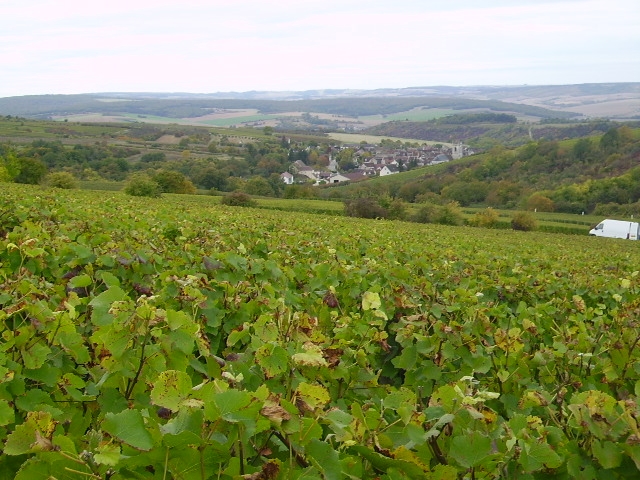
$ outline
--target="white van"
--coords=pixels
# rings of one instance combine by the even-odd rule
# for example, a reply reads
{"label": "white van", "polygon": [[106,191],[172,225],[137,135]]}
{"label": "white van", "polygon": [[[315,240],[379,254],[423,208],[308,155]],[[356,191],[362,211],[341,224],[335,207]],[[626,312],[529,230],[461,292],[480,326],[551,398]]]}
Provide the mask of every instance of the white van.
{"label": "white van", "polygon": [[625,221],[606,219],[601,222],[589,232],[590,235],[613,238],[620,238],[634,240],[638,240],[640,233],[640,224],[636,222]]}

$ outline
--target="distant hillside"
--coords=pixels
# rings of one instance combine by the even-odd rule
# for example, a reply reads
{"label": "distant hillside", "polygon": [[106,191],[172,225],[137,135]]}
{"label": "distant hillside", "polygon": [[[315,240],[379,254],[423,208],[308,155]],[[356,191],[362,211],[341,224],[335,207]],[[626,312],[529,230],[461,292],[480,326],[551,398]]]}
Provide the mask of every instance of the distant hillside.
{"label": "distant hillside", "polygon": [[605,83],[599,84],[525,86],[436,86],[367,90],[334,89],[330,90],[226,92],[200,94],[179,92],[162,93],[144,92],[112,92],[74,95],[40,95],[0,98],[0,115],[46,118],[82,113],[152,115],[171,118],[197,118],[214,109],[255,109],[262,113],[302,112],[357,116],[397,113],[419,107],[464,110],[480,108],[496,112],[508,112],[540,118],[563,118],[581,116],[623,119],[640,119],[640,83]]}
{"label": "distant hillside", "polygon": [[472,110],[481,109],[494,112],[506,112],[541,118],[569,118],[577,116],[571,113],[547,109],[542,107],[491,100],[483,100],[461,97],[426,96],[422,97],[377,97],[355,98],[350,97],[301,100],[223,99],[214,99],[203,96],[187,95],[181,98],[155,98],[148,94],[98,94],[92,95],[42,95],[0,98],[0,114],[33,118],[48,118],[87,113],[106,115],[124,114],[156,116],[180,119],[201,117],[218,110],[239,110],[254,109],[263,114],[281,114],[289,112],[304,112],[355,117],[377,115],[387,115],[411,110],[417,108],[434,108],[457,110]]}

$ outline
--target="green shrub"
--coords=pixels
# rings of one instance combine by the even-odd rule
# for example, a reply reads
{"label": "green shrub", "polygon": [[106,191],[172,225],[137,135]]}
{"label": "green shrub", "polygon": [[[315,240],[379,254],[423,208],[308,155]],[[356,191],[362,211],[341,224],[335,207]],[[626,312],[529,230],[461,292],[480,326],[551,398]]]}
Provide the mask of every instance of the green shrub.
{"label": "green shrub", "polygon": [[160,186],[150,176],[145,173],[136,173],[131,175],[125,186],[124,191],[128,195],[144,197],[160,197],[161,193]]}
{"label": "green shrub", "polygon": [[497,211],[490,207],[485,209],[474,214],[473,218],[468,222],[473,226],[485,228],[496,228],[499,220],[499,215]]}
{"label": "green shrub", "polygon": [[511,222],[512,230],[527,231],[537,230],[537,221],[533,215],[527,212],[518,212],[513,215]]}
{"label": "green shrub", "polygon": [[240,206],[249,207],[256,206],[258,203],[254,200],[247,194],[243,192],[238,192],[236,191],[222,197],[221,204],[229,206]]}
{"label": "green shrub", "polygon": [[163,193],[188,194],[196,194],[196,189],[192,182],[179,172],[168,170],[160,170],[153,176],[153,180],[158,184]]}
{"label": "green shrub", "polygon": [[534,193],[527,199],[526,206],[527,210],[533,211],[546,212],[552,212],[555,210],[555,206],[553,200],[539,193]]}
{"label": "green shrub", "polygon": [[451,202],[445,205],[426,204],[421,207],[416,214],[411,217],[411,221],[422,223],[434,223],[448,225],[462,225],[464,221],[463,215],[457,202]]}
{"label": "green shrub", "polygon": [[421,223],[435,223],[437,215],[439,208],[438,206],[430,203],[427,203],[422,206],[419,209],[411,218],[411,221]]}
{"label": "green shrub", "polygon": [[46,184],[51,187],[63,189],[73,189],[77,188],[78,184],[76,179],[71,173],[67,172],[53,172],[48,175],[45,179]]}
{"label": "green shrub", "polygon": [[40,184],[48,172],[46,165],[41,161],[39,159],[26,157],[28,158],[18,158],[18,165],[19,173],[15,176],[14,181],[15,183],[28,184]]}
{"label": "green shrub", "polygon": [[372,219],[375,218],[387,218],[388,212],[385,208],[380,205],[372,198],[360,198],[356,199],[345,201],[345,215],[347,216]]}
{"label": "green shrub", "polygon": [[462,225],[464,221],[464,218],[459,205],[457,202],[451,202],[439,208],[436,218],[436,223],[440,224],[449,225]]}
{"label": "green shrub", "polygon": [[394,199],[390,204],[387,209],[388,214],[388,218],[394,220],[402,220],[406,219],[407,215],[407,206],[405,202],[400,199]]}

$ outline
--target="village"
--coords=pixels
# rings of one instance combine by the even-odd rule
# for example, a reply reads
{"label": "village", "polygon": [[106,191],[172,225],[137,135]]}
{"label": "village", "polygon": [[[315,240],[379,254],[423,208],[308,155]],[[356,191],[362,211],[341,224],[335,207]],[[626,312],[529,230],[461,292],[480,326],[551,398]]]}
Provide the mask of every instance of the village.
{"label": "village", "polygon": [[[283,182],[288,185],[299,183],[312,183],[317,186],[345,182],[355,182],[378,176],[387,176],[420,167],[439,164],[458,159],[475,153],[469,146],[459,143],[448,146],[442,145],[424,145],[417,147],[403,147],[395,148],[368,144],[344,145],[334,147],[330,156],[328,166],[322,170],[309,166],[300,160],[295,161],[287,172],[283,172],[280,176]],[[342,151],[349,149],[352,154],[351,161],[348,169],[341,168],[337,159]]]}

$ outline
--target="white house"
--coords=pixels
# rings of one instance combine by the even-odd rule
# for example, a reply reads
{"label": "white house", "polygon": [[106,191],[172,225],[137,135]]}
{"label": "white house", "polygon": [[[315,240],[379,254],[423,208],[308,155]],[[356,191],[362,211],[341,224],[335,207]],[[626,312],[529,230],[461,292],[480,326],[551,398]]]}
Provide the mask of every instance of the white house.
{"label": "white house", "polygon": [[399,169],[397,166],[391,165],[386,165],[380,169],[379,174],[381,176],[385,176],[399,173]]}
{"label": "white house", "polygon": [[291,173],[287,172],[285,172],[281,174],[280,177],[283,182],[288,185],[292,185],[294,182],[294,177]]}

